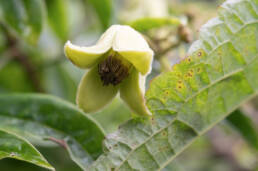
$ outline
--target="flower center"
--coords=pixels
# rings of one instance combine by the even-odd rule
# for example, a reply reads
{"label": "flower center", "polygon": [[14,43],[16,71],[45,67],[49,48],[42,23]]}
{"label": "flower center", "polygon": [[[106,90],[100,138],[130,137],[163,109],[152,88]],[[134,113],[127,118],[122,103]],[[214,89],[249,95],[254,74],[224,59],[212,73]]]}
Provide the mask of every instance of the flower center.
{"label": "flower center", "polygon": [[118,84],[124,80],[129,74],[129,72],[130,66],[129,66],[124,63],[118,58],[112,55],[109,56],[101,62],[99,63],[98,68],[98,72],[102,81],[104,86],[108,86],[110,84],[114,85],[114,86]]}

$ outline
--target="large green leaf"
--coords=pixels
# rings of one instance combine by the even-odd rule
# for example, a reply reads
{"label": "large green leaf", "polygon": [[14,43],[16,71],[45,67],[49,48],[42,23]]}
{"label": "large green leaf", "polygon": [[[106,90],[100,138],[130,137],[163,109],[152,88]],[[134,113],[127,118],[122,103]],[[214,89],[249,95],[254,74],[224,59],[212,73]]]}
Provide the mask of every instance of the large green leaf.
{"label": "large green leaf", "polygon": [[11,158],[20,160],[32,163],[39,166],[52,170],[55,170],[46,160],[31,144],[22,138],[14,134],[1,129],[0,130],[0,159],[7,158]]}
{"label": "large green leaf", "polygon": [[42,29],[43,23],[43,12],[44,14],[43,4],[41,0],[7,0],[9,1],[4,0],[0,0],[1,20],[1,22],[3,22],[11,28],[19,35],[25,37],[28,42],[32,43],[36,43],[38,39]]}
{"label": "large green leaf", "polygon": [[54,32],[57,36],[59,38],[63,41],[66,41],[68,37],[69,32],[68,17],[68,4],[67,0],[47,0],[45,1],[47,8],[48,16],[48,20],[51,27]]}
{"label": "large green leaf", "polygon": [[258,94],[258,4],[258,0],[238,0],[236,1],[229,1],[220,6],[219,11],[219,17],[213,19],[203,26],[200,32],[200,39],[192,45],[187,58],[174,66],[171,72],[164,73],[157,77],[152,81],[149,89],[146,94],[147,105],[154,116],[151,120],[140,121],[132,120],[121,126],[119,130],[112,134],[108,135],[104,143],[105,153],[99,157],[97,161],[93,163],[90,170],[161,170],[195,140],[223,119],[240,105],[254,96]]}
{"label": "large green leaf", "polygon": [[86,115],[71,104],[50,96],[45,95],[22,94],[18,95],[0,95],[0,128],[2,128],[16,133],[25,137],[37,139],[44,143],[44,140],[51,140],[62,144],[68,151],[72,158],[80,167],[84,168],[102,153],[102,141],[104,137],[102,130],[90,117]]}
{"label": "large green leaf", "polygon": [[112,13],[112,0],[88,0],[95,10],[102,26],[104,30],[105,29],[108,28],[109,25],[111,21]]}
{"label": "large green leaf", "polygon": [[251,118],[250,118],[246,115],[245,115],[239,110],[237,110],[235,111],[227,117],[227,121],[240,133],[249,144],[257,150],[258,150],[258,131],[256,130],[255,123],[252,122]]}

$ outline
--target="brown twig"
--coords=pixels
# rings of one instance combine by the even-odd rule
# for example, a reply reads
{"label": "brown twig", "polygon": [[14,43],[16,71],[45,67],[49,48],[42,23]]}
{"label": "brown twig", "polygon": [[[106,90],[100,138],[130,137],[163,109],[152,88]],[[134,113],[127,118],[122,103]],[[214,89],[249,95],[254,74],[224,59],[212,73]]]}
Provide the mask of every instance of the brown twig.
{"label": "brown twig", "polygon": [[44,92],[43,87],[42,89],[41,83],[39,77],[39,73],[38,73],[36,68],[31,62],[29,59],[29,57],[20,50],[18,46],[18,41],[15,37],[10,34],[8,30],[4,25],[0,24],[0,25],[5,33],[7,40],[8,51],[14,60],[15,60],[20,63],[23,67],[27,75],[27,76],[31,82],[32,85],[37,92]]}
{"label": "brown twig", "polygon": [[55,137],[49,137],[45,139],[48,140],[49,140],[56,143],[61,146],[65,149],[67,150],[68,148],[67,144],[64,140],[53,138]]}

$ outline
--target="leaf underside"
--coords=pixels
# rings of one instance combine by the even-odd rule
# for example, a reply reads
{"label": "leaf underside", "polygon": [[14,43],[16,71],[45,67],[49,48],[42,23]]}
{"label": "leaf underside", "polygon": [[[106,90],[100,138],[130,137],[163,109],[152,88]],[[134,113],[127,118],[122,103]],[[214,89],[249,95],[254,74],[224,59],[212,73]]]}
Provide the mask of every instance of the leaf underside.
{"label": "leaf underside", "polygon": [[26,138],[26,139],[39,141],[41,144],[45,144],[49,140],[57,142],[65,147],[68,151],[72,159],[83,169],[84,169],[102,153],[102,141],[104,137],[103,131],[101,129],[91,118],[79,110],[74,106],[57,98],[47,95],[25,94],[21,94],[17,95],[0,95],[0,129],[4,129]]}
{"label": "leaf underside", "polygon": [[189,53],[190,55],[178,64],[174,65],[172,71],[162,74],[154,79],[151,83],[150,87],[146,94],[147,105],[154,116],[150,121],[141,121],[131,120],[120,127],[118,131],[107,136],[104,142],[104,146],[105,152],[91,166],[88,170],[144,170],[148,171],[153,170],[161,170],[167,165],[188,146],[195,140],[206,132],[238,107],[244,102],[258,94],[258,0],[238,0],[234,1],[228,1],[219,7],[219,16],[211,20],[200,29],[200,39],[191,46]]}

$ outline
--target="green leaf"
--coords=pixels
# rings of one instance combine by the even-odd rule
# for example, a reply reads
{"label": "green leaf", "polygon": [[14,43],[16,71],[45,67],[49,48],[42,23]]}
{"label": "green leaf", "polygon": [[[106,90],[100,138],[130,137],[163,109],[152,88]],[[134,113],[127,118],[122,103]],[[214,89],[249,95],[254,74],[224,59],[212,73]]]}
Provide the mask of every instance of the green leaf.
{"label": "green leaf", "polygon": [[18,95],[0,95],[0,127],[9,130],[25,137],[38,139],[43,143],[47,140],[51,140],[60,144],[66,148],[74,161],[81,167],[84,168],[102,153],[102,141],[104,137],[103,133],[98,124],[96,124],[94,120],[87,116],[71,104],[54,97],[46,95],[28,94],[22,94]]}
{"label": "green leaf", "polygon": [[5,130],[0,129],[0,159],[7,158],[11,158],[20,160],[32,163],[41,167],[46,168],[50,170],[55,170],[46,160],[31,144],[22,138],[16,135]]}
{"label": "green leaf", "polygon": [[77,86],[78,86],[76,81],[75,80],[75,79],[70,72],[71,69],[69,65],[67,68],[64,64],[55,64],[55,65],[51,67],[46,67],[48,68],[44,69],[44,84],[46,88],[47,92],[51,94],[62,98],[70,101],[71,102],[75,103]]}
{"label": "green leaf", "polygon": [[[11,61],[3,67],[0,71],[0,94],[3,92],[30,92],[34,91],[33,87],[25,72],[23,67],[18,63],[14,61]],[[19,84],[16,83],[18,82]],[[10,76],[11,74],[11,78]]]}
{"label": "green leaf", "polygon": [[110,24],[112,15],[112,1],[110,0],[88,0],[91,4],[95,10],[99,19],[104,30],[108,28]]}
{"label": "green leaf", "polygon": [[59,76],[60,80],[59,84],[61,84],[60,87],[62,87],[64,95],[65,98],[66,96],[66,99],[70,100],[70,101],[75,103],[76,95],[77,86],[78,86],[75,80],[72,76],[70,72],[70,68],[68,69],[61,65],[56,67],[57,71],[57,73]]}
{"label": "green leaf", "polygon": [[29,34],[28,38],[30,42],[35,43],[36,43],[39,37],[43,27],[43,13],[44,11],[43,4],[42,0],[23,0],[23,1],[27,16],[27,25],[30,27]]}
{"label": "green leaf", "polygon": [[250,118],[242,113],[240,110],[236,110],[227,117],[227,121],[241,134],[248,143],[256,149],[258,150],[258,133],[254,124]]}
{"label": "green leaf", "polygon": [[192,45],[189,52],[189,56],[178,64],[174,65],[171,72],[164,73],[152,80],[150,87],[146,93],[147,104],[154,117],[149,120],[140,121],[132,120],[121,126],[119,130],[114,133],[107,135],[104,144],[105,153],[98,158],[96,162],[91,165],[90,170],[161,170],[172,161],[186,148],[195,140],[200,137],[243,103],[258,94],[258,4],[258,0],[240,0],[236,1],[229,1],[220,6],[219,11],[219,17],[212,19],[200,29],[200,39]]}
{"label": "green leaf", "polygon": [[67,0],[47,0],[45,1],[47,8],[48,16],[48,20],[51,27],[54,32],[57,36],[59,38],[63,41],[66,41],[68,37],[69,30],[68,19],[68,4]]}
{"label": "green leaf", "polygon": [[12,0],[7,0],[9,1],[4,0],[0,0],[1,18],[1,22],[2,20],[17,32],[20,34],[21,34],[25,27],[25,16],[22,10],[23,8],[23,6],[22,1]]}
{"label": "green leaf", "polygon": [[20,1],[16,0],[12,0],[4,1],[6,0],[1,0],[0,3],[1,17],[1,21],[3,22],[13,30],[20,36],[24,37],[29,42],[35,44],[37,41],[41,32],[43,25],[43,14],[44,10],[43,8],[43,4],[41,0],[24,0]]}
{"label": "green leaf", "polygon": [[153,18],[147,17],[149,18],[144,18],[138,19],[128,24],[132,27],[137,30],[141,32],[145,32],[152,29],[157,28],[159,28],[165,26],[178,26],[182,23],[181,22],[179,19],[171,17],[161,18]]}
{"label": "green leaf", "polygon": [[178,161],[174,160],[172,162],[167,165],[164,169],[161,170],[163,171],[183,171],[187,170],[183,168]]}

